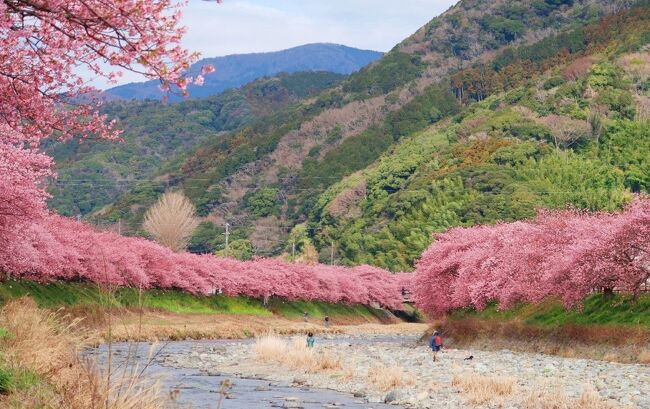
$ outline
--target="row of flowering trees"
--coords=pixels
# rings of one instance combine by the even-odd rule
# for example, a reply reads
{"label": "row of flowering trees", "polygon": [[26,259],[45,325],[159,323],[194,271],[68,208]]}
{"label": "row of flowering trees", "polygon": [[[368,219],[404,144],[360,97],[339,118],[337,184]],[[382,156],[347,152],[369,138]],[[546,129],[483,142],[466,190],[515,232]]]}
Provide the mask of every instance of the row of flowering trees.
{"label": "row of flowering trees", "polygon": [[278,259],[259,259],[245,262],[208,255],[177,253],[146,239],[125,237],[109,232],[98,232],[89,225],[51,214],[39,223],[31,223],[20,240],[11,240],[6,247],[0,248],[0,269],[9,272],[18,277],[38,281],[63,280],[81,280],[110,285],[144,288],[174,288],[198,294],[208,294],[220,291],[227,295],[246,295],[259,298],[277,296],[292,300],[298,299],[367,304],[376,303],[393,309],[402,306],[401,278],[379,268],[364,266],[351,268],[323,265],[309,265],[285,262]]}
{"label": "row of flowering trees", "polygon": [[97,232],[85,224],[50,214],[46,206],[47,193],[44,188],[47,178],[55,177],[51,169],[54,161],[39,149],[45,140],[94,139],[119,140],[119,130],[98,113],[97,105],[87,102],[95,92],[79,73],[83,71],[111,80],[116,78],[115,69],[137,72],[149,78],[161,80],[161,90],[179,89],[183,94],[190,83],[200,85],[213,68],[206,65],[196,78],[185,76],[186,69],[199,57],[180,46],[184,29],[179,25],[183,0],[0,0],[0,271],[18,276],[43,281],[55,279],[86,280],[100,283],[142,287],[177,288],[196,293],[208,293],[219,289],[227,294],[244,294],[261,297],[275,295],[292,299],[299,298],[355,303],[376,303],[396,307],[401,299],[398,284],[386,271],[366,266],[349,269],[339,267],[295,265],[273,260],[261,260],[244,263],[214,257],[175,253],[144,239],[126,238],[110,233]]}
{"label": "row of flowering trees", "polygon": [[591,213],[575,210],[553,211],[540,211],[535,220],[467,228],[456,228],[439,235],[418,263],[413,285],[417,305],[431,315],[443,314],[453,309],[467,307],[481,309],[491,302],[498,302],[502,309],[519,302],[538,302],[549,297],[559,298],[568,306],[576,305],[594,291],[623,291],[637,293],[650,277],[650,199],[636,199],[622,213]]}

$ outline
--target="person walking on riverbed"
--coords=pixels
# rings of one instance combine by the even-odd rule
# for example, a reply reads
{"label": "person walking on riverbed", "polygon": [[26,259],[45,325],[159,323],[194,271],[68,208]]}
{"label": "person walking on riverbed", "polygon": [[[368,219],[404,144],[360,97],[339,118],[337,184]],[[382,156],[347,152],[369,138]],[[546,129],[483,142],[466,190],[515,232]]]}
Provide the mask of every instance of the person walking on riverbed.
{"label": "person walking on riverbed", "polygon": [[443,343],[442,338],[439,332],[435,330],[429,342],[429,345],[432,350],[433,354],[433,361],[436,362],[437,360],[437,356],[438,352],[442,350],[443,346]]}
{"label": "person walking on riverbed", "polygon": [[308,333],[307,342],[307,347],[309,348],[313,348],[315,341],[314,334],[311,332]]}

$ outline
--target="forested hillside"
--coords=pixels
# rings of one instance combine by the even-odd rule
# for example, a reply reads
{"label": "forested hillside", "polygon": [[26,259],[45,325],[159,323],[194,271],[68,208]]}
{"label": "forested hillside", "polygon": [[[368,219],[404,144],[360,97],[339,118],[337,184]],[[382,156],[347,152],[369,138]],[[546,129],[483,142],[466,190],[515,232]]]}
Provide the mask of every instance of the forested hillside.
{"label": "forested hillside", "polygon": [[[429,243],[433,232],[441,232],[451,227],[517,220],[534,216],[536,208],[561,208],[569,205],[592,210],[617,210],[636,193],[648,193],[650,189],[650,59],[650,29],[649,10],[645,8],[623,13],[536,44],[502,52],[491,63],[477,65],[455,73],[451,78],[451,89],[466,107],[438,125],[419,131],[404,139],[372,165],[336,184],[320,197],[308,223],[318,247],[326,247],[333,239],[338,245],[338,256],[344,264],[368,263],[398,270],[409,270]],[[564,46],[574,43],[573,53]]]}
{"label": "forested hillside", "polygon": [[648,45],[650,38],[648,1],[567,0],[493,1],[465,0],[415,33],[378,61],[310,100],[289,107],[216,138],[205,139],[189,154],[175,158],[157,170],[164,183],[143,182],[93,218],[102,222],[127,221],[131,233],[139,232],[143,212],[165,188],[181,188],[195,203],[204,219],[190,246],[194,251],[213,252],[223,248],[223,224],[233,224],[233,241],[244,259],[256,254],[277,254],[291,249],[294,242],[299,256],[344,264],[368,263],[396,270],[408,270],[430,242],[431,233],[455,226],[532,217],[537,207],[563,207],[568,204],[589,209],[618,209],[635,193],[648,190]]}
{"label": "forested hillside", "polygon": [[166,178],[158,178],[170,167],[185,160],[187,151],[207,141],[218,144],[227,132],[296,104],[340,82],[345,76],[327,72],[300,72],[259,79],[239,89],[232,90],[201,100],[193,100],[175,104],[167,104],[156,101],[130,102],[112,102],[103,106],[103,113],[119,121],[118,126],[124,130],[122,143],[103,141],[82,144],[72,141],[62,144],[54,143],[50,151],[57,163],[58,178],[50,191],[54,195],[49,205],[64,215],[86,214],[114,201],[118,195],[146,180],[148,188],[160,192],[168,185],[174,185]]}

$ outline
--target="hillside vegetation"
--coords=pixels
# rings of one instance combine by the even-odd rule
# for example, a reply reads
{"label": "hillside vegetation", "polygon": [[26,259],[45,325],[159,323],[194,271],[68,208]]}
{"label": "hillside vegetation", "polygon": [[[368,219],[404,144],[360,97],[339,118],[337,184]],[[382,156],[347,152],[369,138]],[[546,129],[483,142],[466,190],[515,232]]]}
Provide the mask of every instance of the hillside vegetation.
{"label": "hillside vegetation", "polygon": [[531,217],[537,207],[562,207],[568,204],[590,209],[617,209],[636,192],[647,191],[645,154],[647,126],[647,50],[643,47],[649,42],[647,2],[541,1],[463,1],[435,19],[379,60],[314,98],[274,113],[217,138],[208,138],[184,156],[173,158],[158,169],[166,184],[141,183],[91,219],[102,223],[127,222],[129,232],[138,234],[143,212],[165,188],[182,188],[206,218],[193,240],[192,250],[211,253],[223,249],[223,224],[229,222],[243,257],[278,254],[290,251],[294,239],[300,251],[311,249],[321,261],[329,261],[334,247],[334,260],[340,264],[368,263],[398,271],[412,269],[415,260],[430,241],[431,233],[455,226]]}
{"label": "hillside vegetation", "polygon": [[239,89],[231,90],[205,99],[174,104],[167,104],[155,101],[133,102],[112,102],[103,106],[103,113],[119,121],[119,127],[124,130],[122,143],[99,141],[81,144],[76,141],[52,145],[49,151],[56,160],[58,177],[49,191],[54,195],[49,205],[63,215],[88,214],[117,199],[120,194],[136,186],[136,202],[159,194],[176,183],[163,175],[171,169],[176,169],[194,148],[208,141],[212,143],[225,143],[224,133],[269,116],[274,112],[296,104],[341,81],[344,75],[325,72],[300,72],[292,74],[282,74],[276,77],[259,79]]}
{"label": "hillside vegetation", "polygon": [[[453,227],[523,219],[534,216],[536,208],[562,208],[568,205],[591,210],[617,210],[631,199],[633,193],[647,193],[650,188],[650,130],[649,60],[650,25],[647,6],[606,18],[595,24],[576,29],[533,45],[503,51],[490,63],[476,65],[455,73],[451,79],[451,88],[466,107],[440,124],[414,133],[397,144],[372,165],[334,185],[318,199],[311,213],[310,227],[317,247],[326,247],[333,239],[338,245],[338,258],[343,263],[369,263],[398,271],[410,269],[431,241],[431,234]],[[572,52],[564,46],[573,42],[578,45]]]}

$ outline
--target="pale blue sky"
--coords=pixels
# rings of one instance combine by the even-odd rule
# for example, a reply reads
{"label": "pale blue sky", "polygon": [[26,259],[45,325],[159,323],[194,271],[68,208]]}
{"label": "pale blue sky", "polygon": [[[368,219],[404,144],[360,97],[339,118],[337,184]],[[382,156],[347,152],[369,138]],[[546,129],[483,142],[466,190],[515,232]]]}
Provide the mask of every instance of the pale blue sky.
{"label": "pale blue sky", "polygon": [[[338,43],[358,48],[387,51],[427,22],[453,5],[458,0],[226,0],[220,5],[199,0],[191,0],[185,9],[183,21],[189,30],[183,42],[187,48],[201,52],[203,57],[212,57],[238,53],[273,51],[313,42],[323,42]],[[135,75],[125,75],[119,83],[142,80]],[[105,84],[94,84],[104,89]]]}

